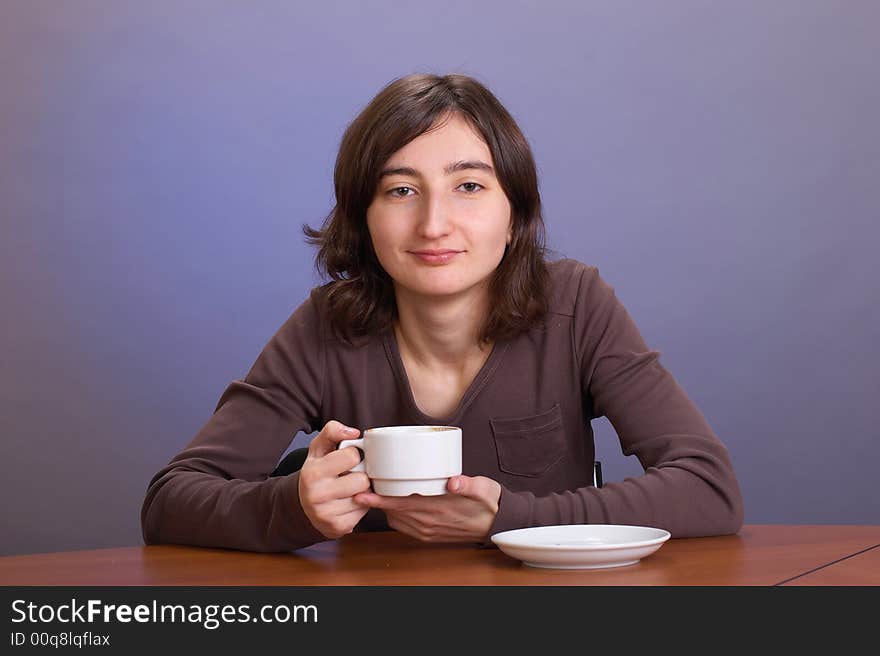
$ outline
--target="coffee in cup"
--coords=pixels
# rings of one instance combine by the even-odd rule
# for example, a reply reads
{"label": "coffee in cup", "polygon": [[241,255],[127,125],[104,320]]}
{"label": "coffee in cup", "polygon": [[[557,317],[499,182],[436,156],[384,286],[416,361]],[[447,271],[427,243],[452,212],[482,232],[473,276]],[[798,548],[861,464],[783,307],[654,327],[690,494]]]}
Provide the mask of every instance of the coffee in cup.
{"label": "coffee in cup", "polygon": [[387,496],[405,496],[416,494],[428,496],[445,494],[448,478],[462,473],[462,432],[460,428],[451,426],[412,425],[379,427],[365,430],[362,438],[339,442],[339,449],[354,445],[363,451],[363,460],[351,472],[364,472],[370,477],[374,493]]}

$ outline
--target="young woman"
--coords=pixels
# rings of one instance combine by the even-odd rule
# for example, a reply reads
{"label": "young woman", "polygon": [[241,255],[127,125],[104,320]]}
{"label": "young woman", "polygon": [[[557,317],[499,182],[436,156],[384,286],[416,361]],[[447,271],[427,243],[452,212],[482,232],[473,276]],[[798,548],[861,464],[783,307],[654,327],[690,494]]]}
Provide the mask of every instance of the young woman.
{"label": "young woman", "polygon": [[[192,442],[152,479],[141,512],[146,543],[171,542],[262,551],[287,551],[359,530],[392,528],[426,541],[461,541],[488,544],[490,535],[506,529],[553,524],[602,523],[657,526],[677,537],[736,533],[742,524],[742,499],[728,453],[698,409],[644,341],[629,314],[595,268],[570,259],[547,260],[537,177],[530,147],[513,119],[488,89],[465,75],[410,75],[388,84],[349,126],[341,142],[335,169],[336,205],[320,230],[304,228],[311,242],[320,246],[316,262],[332,280],[312,291],[268,343],[246,376],[228,385],[214,413]],[[463,475],[451,478],[445,496],[392,498],[373,494],[365,473],[347,473],[361,457],[355,448],[336,448],[368,427],[405,424],[456,425],[463,431]],[[590,421],[603,415],[611,420],[626,455],[636,455],[646,473],[598,488],[593,485],[594,444]],[[318,431],[299,470],[271,476],[296,433]]]}

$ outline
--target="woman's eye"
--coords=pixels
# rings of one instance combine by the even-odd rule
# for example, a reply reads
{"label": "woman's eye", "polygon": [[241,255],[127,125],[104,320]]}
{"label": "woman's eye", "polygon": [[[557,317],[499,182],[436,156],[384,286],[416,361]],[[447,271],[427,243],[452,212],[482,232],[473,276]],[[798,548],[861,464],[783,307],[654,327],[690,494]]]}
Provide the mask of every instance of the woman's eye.
{"label": "woman's eye", "polygon": [[[472,182],[461,183],[460,187],[473,187],[484,188],[480,184]],[[474,193],[478,190],[476,189],[469,189],[468,188],[467,193]]]}
{"label": "woman's eye", "polygon": [[402,195],[397,193],[402,190],[412,191],[412,189],[403,185],[402,187],[392,188],[388,193],[395,197],[401,198],[409,196],[409,194]]}

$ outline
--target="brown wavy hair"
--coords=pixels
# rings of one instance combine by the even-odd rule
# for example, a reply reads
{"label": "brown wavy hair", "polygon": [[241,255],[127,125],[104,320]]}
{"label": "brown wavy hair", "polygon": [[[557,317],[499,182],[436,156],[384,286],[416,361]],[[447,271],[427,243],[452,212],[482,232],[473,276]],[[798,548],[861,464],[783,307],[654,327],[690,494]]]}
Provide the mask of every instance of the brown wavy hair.
{"label": "brown wavy hair", "polygon": [[536,169],[530,146],[511,115],[483,84],[466,75],[415,74],[396,79],[383,88],[349,125],[342,138],[335,165],[334,180],[336,203],[319,230],[302,225],[308,243],[319,247],[314,268],[332,280],[319,289],[335,332],[344,338],[377,334],[391,327],[397,315],[393,281],[378,262],[366,222],[367,210],[375,196],[381,169],[395,152],[452,114],[460,115],[481,135],[490,149],[497,177],[511,205],[512,239],[489,284],[490,306],[478,339],[487,343],[514,336],[538,325],[546,314],[549,278],[546,260],[545,232]]}

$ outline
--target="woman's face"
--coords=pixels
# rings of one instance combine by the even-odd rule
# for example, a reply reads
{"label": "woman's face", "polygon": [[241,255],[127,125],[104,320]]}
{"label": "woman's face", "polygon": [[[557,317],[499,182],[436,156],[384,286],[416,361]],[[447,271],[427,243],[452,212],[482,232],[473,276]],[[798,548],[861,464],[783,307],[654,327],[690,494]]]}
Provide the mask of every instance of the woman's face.
{"label": "woman's face", "polygon": [[367,211],[367,222],[374,249],[381,265],[394,281],[397,290],[425,296],[446,296],[465,293],[485,286],[500,262],[511,235],[511,208],[492,167],[493,161],[487,145],[462,117],[455,115],[442,126],[420,135],[392,155],[384,167],[373,199]]}

